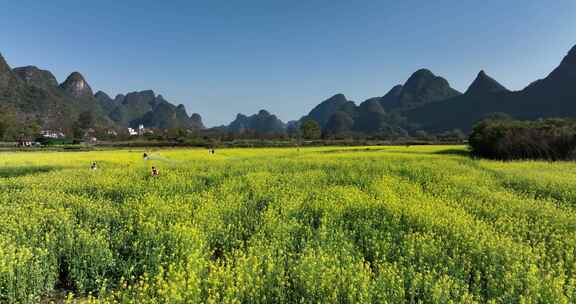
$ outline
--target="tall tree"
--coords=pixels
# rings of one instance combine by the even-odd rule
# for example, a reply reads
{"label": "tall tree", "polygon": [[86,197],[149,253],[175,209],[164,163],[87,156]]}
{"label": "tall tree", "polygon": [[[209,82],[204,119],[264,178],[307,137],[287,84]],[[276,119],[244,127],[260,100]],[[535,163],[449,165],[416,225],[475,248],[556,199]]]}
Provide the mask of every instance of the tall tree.
{"label": "tall tree", "polygon": [[300,129],[302,135],[304,139],[316,139],[320,138],[321,134],[321,129],[319,123],[312,119],[307,119],[301,124]]}

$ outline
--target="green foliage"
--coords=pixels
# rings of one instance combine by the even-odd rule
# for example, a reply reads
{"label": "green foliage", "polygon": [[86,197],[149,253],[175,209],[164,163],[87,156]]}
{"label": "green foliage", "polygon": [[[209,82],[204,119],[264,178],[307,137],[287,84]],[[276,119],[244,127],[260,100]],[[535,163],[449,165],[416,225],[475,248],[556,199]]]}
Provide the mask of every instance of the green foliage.
{"label": "green foliage", "polygon": [[87,130],[92,127],[94,126],[94,116],[92,112],[88,111],[83,111],[85,112],[80,113],[77,120],[73,123],[72,128],[72,134],[75,139],[80,139],[84,137]]}
{"label": "green foliage", "polygon": [[45,138],[42,138],[38,139],[39,144],[40,143],[44,146],[57,146],[72,145],[74,142],[74,140],[70,139],[61,139]]}
{"label": "green foliage", "polygon": [[466,134],[465,136],[464,132],[459,129],[455,129],[447,131],[441,133],[437,135],[437,137],[440,141],[457,142],[461,142],[465,140],[466,138]]}
{"label": "green foliage", "polygon": [[40,131],[40,126],[38,121],[29,117],[28,118],[18,117],[16,109],[9,105],[0,105],[0,140],[4,140],[13,141],[27,137],[28,138],[33,138],[39,135]]}
{"label": "green foliage", "polygon": [[320,138],[321,134],[321,129],[319,123],[312,119],[308,119],[304,121],[303,121],[300,126],[300,131],[304,139],[316,139]]}
{"label": "green foliage", "polygon": [[[43,303],[55,289],[64,290],[67,303],[241,303],[574,303],[576,299],[576,188],[575,165],[570,163],[528,162],[503,162],[469,159],[454,152],[466,152],[463,146],[367,147],[255,149],[218,149],[214,155],[203,149],[182,149],[147,151],[151,159],[142,161],[142,151],[41,152],[3,153],[0,166],[0,303]],[[160,169],[160,177],[149,177],[151,165]],[[92,161],[98,161],[98,170],[89,170]]]}
{"label": "green foliage", "polygon": [[484,120],[475,125],[469,141],[473,154],[482,157],[505,160],[522,159],[571,160],[576,159],[576,121],[571,119],[550,119],[534,121],[518,121],[507,118],[496,118],[492,117]]}

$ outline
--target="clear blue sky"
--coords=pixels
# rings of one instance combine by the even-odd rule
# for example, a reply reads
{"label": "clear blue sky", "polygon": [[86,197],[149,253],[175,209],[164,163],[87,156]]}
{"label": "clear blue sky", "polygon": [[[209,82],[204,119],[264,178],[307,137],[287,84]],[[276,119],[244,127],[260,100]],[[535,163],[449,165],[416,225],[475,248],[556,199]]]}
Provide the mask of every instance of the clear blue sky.
{"label": "clear blue sky", "polygon": [[576,0],[504,0],[366,1],[309,0],[295,1],[118,1],[7,1],[2,1],[0,16],[0,50],[11,66],[34,65],[51,70],[61,82],[72,71],[80,71],[95,90],[102,90],[112,95],[136,90],[153,89],[175,103],[184,103],[189,111],[201,113],[208,127],[230,122],[239,111],[249,115],[264,107],[284,120],[298,119],[323,99],[340,92],[357,101],[385,94],[393,85],[404,82],[414,70],[425,67],[446,78],[458,90],[464,91],[480,69],[485,69],[489,74],[511,89],[520,89],[551,71],[576,41]]}

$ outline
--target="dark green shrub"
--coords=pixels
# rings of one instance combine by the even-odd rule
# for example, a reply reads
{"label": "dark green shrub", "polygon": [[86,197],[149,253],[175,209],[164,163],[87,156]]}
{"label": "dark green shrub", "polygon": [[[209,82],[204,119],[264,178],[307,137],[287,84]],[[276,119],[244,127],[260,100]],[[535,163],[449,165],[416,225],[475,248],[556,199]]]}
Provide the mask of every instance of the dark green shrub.
{"label": "dark green shrub", "polygon": [[552,119],[529,121],[487,119],[476,124],[469,139],[472,155],[487,158],[505,160],[524,159],[563,160],[571,160],[576,158],[576,120],[568,119]]}

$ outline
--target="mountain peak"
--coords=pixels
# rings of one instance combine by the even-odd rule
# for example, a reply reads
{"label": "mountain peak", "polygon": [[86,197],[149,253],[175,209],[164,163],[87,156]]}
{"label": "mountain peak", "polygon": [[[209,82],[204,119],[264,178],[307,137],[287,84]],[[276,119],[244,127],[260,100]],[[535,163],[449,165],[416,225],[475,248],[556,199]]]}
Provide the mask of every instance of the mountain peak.
{"label": "mountain peak", "polygon": [[447,82],[444,78],[437,76],[428,69],[419,69],[410,76],[403,86],[404,91],[417,91],[422,90],[429,86],[436,81],[436,85],[449,86]]}
{"label": "mountain peak", "polygon": [[283,133],[285,130],[285,126],[283,122],[274,115],[267,111],[263,109],[256,114],[248,116],[242,114],[238,114],[235,120],[230,123],[227,128],[228,131],[234,133],[244,133],[248,131],[254,132],[262,134],[268,134]]}
{"label": "mountain peak", "polygon": [[74,71],[69,75],[67,80],[76,81],[85,81],[85,80],[82,74],[76,71]]}
{"label": "mountain peak", "polygon": [[390,89],[385,95],[380,98],[380,102],[383,107],[392,107],[397,106],[398,100],[402,92],[403,86],[404,85],[397,85]]}
{"label": "mountain peak", "polygon": [[10,69],[6,61],[0,52],[0,73],[6,71],[10,71]]}
{"label": "mountain peak", "polygon": [[88,97],[88,96],[92,97],[93,93],[91,88],[86,81],[82,75],[78,72],[72,72],[67,78],[60,86],[64,90],[68,92],[75,97]]}
{"label": "mountain peak", "polygon": [[460,95],[461,93],[451,88],[447,80],[439,76],[437,76],[427,69],[420,69],[411,75],[404,85],[398,98],[398,106],[405,108],[413,108],[421,105],[454,97]]}
{"label": "mountain peak", "polygon": [[13,69],[13,72],[22,80],[29,85],[33,86],[47,89],[57,87],[58,83],[55,77],[51,72],[46,70],[42,70],[35,66],[25,66],[23,67],[18,67]]}
{"label": "mountain peak", "polygon": [[425,68],[422,68],[414,72],[412,76],[417,77],[427,77],[432,78],[437,76],[429,70]]}
{"label": "mountain peak", "polygon": [[470,95],[477,95],[491,93],[502,92],[506,92],[509,90],[503,86],[495,80],[486,74],[484,70],[481,70],[478,74],[476,78],[473,82],[469,87],[465,94]]}
{"label": "mountain peak", "polygon": [[562,65],[576,65],[576,44],[568,53],[564,58],[561,64]]}
{"label": "mountain peak", "polygon": [[99,91],[94,94],[94,98],[98,101],[103,109],[108,113],[109,113],[120,103],[116,103],[116,101],[111,98],[108,94],[102,91]]}
{"label": "mountain peak", "polygon": [[332,114],[337,111],[340,107],[348,102],[348,101],[345,95],[341,93],[338,93],[327,99],[323,101],[310,111],[307,117],[316,121],[322,126],[326,124]]}
{"label": "mountain peak", "polygon": [[106,93],[100,90],[96,92],[95,95],[96,96],[100,96],[104,97],[109,98],[111,99],[109,95]]}
{"label": "mountain peak", "polygon": [[197,113],[193,113],[190,117],[189,119],[191,123],[192,127],[199,129],[204,129],[204,125],[203,124],[201,115]]}
{"label": "mountain peak", "polygon": [[420,87],[435,79],[436,78],[440,78],[442,77],[438,77],[428,69],[419,69],[411,75],[404,85],[404,88],[419,87]]}
{"label": "mountain peak", "polygon": [[13,72],[5,60],[2,56],[2,54],[0,54],[0,89],[9,88],[16,85],[17,83],[17,79],[14,74]]}
{"label": "mountain peak", "polygon": [[130,107],[138,108],[143,111],[148,108],[154,106],[158,101],[155,94],[153,90],[144,90],[142,91],[136,91],[127,93],[122,102],[124,104]]}
{"label": "mountain peak", "polygon": [[334,95],[330,98],[328,99],[346,99],[346,96],[345,95],[341,93],[338,93]]}

